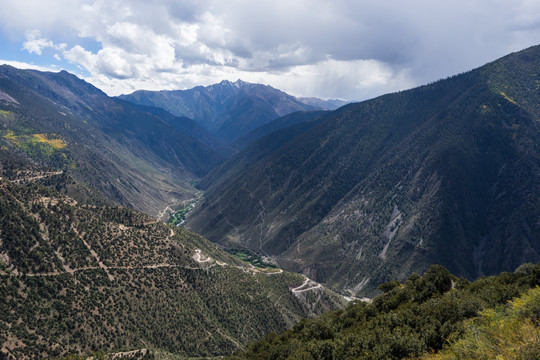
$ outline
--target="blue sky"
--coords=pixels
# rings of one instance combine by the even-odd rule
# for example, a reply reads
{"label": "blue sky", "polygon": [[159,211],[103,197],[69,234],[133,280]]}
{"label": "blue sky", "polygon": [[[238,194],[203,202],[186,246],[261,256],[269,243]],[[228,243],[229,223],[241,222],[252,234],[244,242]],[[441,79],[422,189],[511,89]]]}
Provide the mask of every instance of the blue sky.
{"label": "blue sky", "polygon": [[215,83],[225,79],[269,84],[294,95],[361,100],[386,93],[413,87],[477,67],[512,52],[540,43],[540,1],[532,0],[449,1],[417,0],[384,0],[378,1],[352,0],[250,0],[197,0],[191,1],[159,0],[3,0],[0,16],[0,63],[56,71],[63,69],[73,72],[111,95],[129,93],[138,89],[182,89]]}

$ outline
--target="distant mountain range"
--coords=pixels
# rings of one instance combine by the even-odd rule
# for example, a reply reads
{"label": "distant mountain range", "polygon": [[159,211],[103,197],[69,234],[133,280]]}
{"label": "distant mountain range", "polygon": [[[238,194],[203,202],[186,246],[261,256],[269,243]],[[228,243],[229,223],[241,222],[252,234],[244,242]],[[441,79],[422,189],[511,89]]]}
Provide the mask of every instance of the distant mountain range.
{"label": "distant mountain range", "polygon": [[319,98],[311,97],[301,97],[297,99],[306,104],[322,110],[334,110],[349,103],[348,101],[344,101],[339,99],[330,99],[324,100]]}
{"label": "distant mountain range", "polygon": [[216,136],[224,145],[228,144],[255,129],[275,119],[293,112],[309,110],[333,110],[347,103],[340,100],[323,100],[315,98],[297,98],[267,85],[249,83],[239,80],[235,82],[225,80],[220,83],[204,87],[200,86],[186,90],[160,91],[146,91],[140,90],[128,95],[121,95],[119,98],[138,104],[162,108],[177,116],[184,116],[192,119]]}
{"label": "distant mountain range", "polygon": [[522,262],[538,262],[540,256],[540,47],[536,46],[508,56],[475,70],[408,91],[387,95],[357,104],[350,104],[330,113],[314,115],[309,121],[271,133],[252,144],[207,175],[200,184],[206,191],[205,198],[188,219],[190,228],[225,246],[244,247],[274,258],[284,268],[299,272],[353,295],[372,294],[377,285],[391,279],[401,279],[413,271],[421,272],[431,263],[442,264],[458,275],[471,278],[515,269]]}

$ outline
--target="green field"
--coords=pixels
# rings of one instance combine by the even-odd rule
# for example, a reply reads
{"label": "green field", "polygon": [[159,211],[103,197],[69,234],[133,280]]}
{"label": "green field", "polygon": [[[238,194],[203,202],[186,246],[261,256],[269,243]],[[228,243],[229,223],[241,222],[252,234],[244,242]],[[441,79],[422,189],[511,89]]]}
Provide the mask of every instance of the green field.
{"label": "green field", "polygon": [[170,216],[168,223],[177,226],[182,225],[185,220],[185,217],[188,212],[194,207],[194,204],[189,204]]}
{"label": "green field", "polygon": [[270,268],[278,268],[274,265],[263,261],[262,257],[246,249],[224,249],[229,253],[244,261],[249,263],[256,267],[261,269]]}
{"label": "green field", "polygon": [[[185,220],[187,213],[193,209],[195,205],[203,195],[203,192],[199,190],[197,193],[197,199],[183,205],[184,206],[171,215],[167,223],[177,226],[182,226]],[[196,184],[192,181],[192,185]]]}

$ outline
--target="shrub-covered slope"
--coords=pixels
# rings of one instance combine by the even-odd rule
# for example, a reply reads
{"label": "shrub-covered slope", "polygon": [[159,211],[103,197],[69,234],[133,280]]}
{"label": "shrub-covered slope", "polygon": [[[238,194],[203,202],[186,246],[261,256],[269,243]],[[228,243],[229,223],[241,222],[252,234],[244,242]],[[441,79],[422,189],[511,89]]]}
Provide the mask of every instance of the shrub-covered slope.
{"label": "shrub-covered slope", "polygon": [[270,334],[264,339],[249,345],[245,351],[238,353],[230,359],[291,359],[410,359],[414,358],[445,359],[536,359],[540,357],[539,317],[540,311],[540,265],[525,264],[514,273],[504,273],[497,276],[482,278],[472,283],[453,277],[443,266],[431,265],[422,277],[416,274],[411,275],[403,284],[393,281],[380,286],[384,294],[374,299],[371,303],[353,302],[346,309],[328,313],[316,319],[301,321],[292,329],[280,334]]}
{"label": "shrub-covered slope", "polygon": [[[88,354],[100,350],[111,351],[150,348],[186,356],[226,355],[271,331],[283,331],[302,317],[315,315],[343,306],[342,298],[313,283],[306,285],[304,276],[279,271],[257,269],[225,253],[200,236],[165,224],[129,208],[99,205],[102,199],[89,196],[86,188],[66,180],[64,175],[20,166],[16,169],[3,169],[0,193],[0,356],[11,356],[17,359],[54,357],[72,354]],[[56,187],[78,197],[79,201],[56,192]]]}

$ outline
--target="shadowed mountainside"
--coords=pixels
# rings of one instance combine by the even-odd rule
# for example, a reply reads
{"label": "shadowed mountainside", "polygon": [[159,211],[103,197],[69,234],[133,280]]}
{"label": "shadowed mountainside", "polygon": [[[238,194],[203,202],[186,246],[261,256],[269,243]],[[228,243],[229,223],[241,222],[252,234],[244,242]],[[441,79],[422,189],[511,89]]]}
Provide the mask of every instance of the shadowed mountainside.
{"label": "shadowed mountainside", "polygon": [[302,272],[319,281],[354,294],[371,294],[379,284],[394,278],[401,280],[412,271],[422,272],[430,263],[440,263],[456,274],[470,278],[514,269],[523,262],[537,262],[540,258],[540,87],[540,47],[536,46],[508,56],[475,70],[411,90],[384,96],[360,103],[347,105],[327,115],[313,126],[295,127],[278,131],[259,140],[229,160],[228,165],[212,172],[202,183],[207,190],[204,200],[189,217],[189,227],[214,241],[227,246],[243,246],[261,254],[273,256],[285,269]]}

